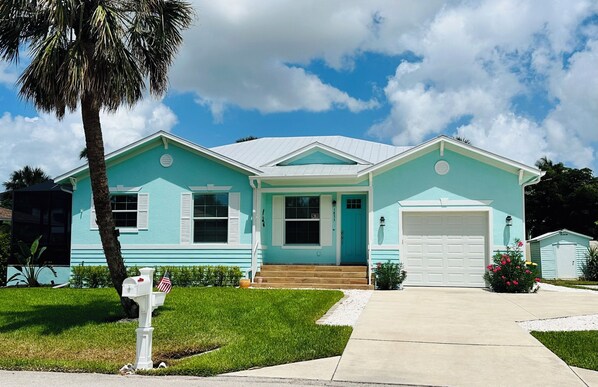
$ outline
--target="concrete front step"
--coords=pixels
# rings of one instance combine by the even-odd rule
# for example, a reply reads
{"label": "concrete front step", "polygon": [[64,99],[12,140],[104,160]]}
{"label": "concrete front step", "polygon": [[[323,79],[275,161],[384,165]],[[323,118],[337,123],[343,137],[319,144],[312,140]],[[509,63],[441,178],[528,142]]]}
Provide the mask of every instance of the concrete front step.
{"label": "concrete front step", "polygon": [[333,284],[343,285],[344,284],[367,284],[367,279],[363,276],[359,278],[334,278],[306,277],[279,277],[270,276],[266,277],[256,277],[256,281],[261,278],[263,283],[293,283],[326,284],[326,283]]}
{"label": "concrete front step", "polygon": [[273,271],[264,270],[256,273],[256,277],[271,277],[292,277],[315,278],[367,278],[367,272],[349,272],[327,271]]}
{"label": "concrete front step", "polygon": [[307,288],[326,289],[363,290],[372,290],[374,289],[373,285],[345,284],[340,285],[338,284],[307,284],[303,283],[299,284],[293,283],[253,283],[251,286],[254,288]]}

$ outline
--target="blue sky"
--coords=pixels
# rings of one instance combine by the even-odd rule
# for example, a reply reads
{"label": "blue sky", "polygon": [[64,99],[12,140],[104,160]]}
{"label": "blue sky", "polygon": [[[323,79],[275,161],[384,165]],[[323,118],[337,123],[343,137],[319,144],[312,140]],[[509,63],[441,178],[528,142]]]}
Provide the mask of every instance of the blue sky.
{"label": "blue sky", "polygon": [[[598,140],[598,2],[589,0],[520,2],[515,0],[459,1],[341,1],[229,0],[216,2],[193,0],[199,16],[194,26],[185,33],[185,42],[171,70],[170,92],[162,99],[147,98],[136,106],[102,117],[106,148],[111,151],[158,130],[166,130],[207,147],[229,143],[246,136],[342,135],[400,145],[414,145],[441,134],[465,136],[477,146],[529,164],[544,156],[571,166],[597,168],[596,147]],[[27,59],[18,68],[0,63],[0,180],[6,180],[10,172],[27,164],[44,168],[54,176],[80,164],[77,156],[84,142],[78,110],[58,122],[52,115],[38,113],[29,103],[19,100],[14,84]]]}

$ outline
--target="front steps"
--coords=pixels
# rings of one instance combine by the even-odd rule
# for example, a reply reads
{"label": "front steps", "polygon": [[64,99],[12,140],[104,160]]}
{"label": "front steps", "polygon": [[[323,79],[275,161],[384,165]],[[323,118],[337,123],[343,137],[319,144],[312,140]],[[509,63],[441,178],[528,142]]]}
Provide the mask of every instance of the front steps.
{"label": "front steps", "polygon": [[261,271],[256,274],[252,287],[257,288],[310,288],[333,289],[359,289],[364,290],[373,289],[373,286],[367,284],[367,266],[343,266],[321,265],[262,265]]}

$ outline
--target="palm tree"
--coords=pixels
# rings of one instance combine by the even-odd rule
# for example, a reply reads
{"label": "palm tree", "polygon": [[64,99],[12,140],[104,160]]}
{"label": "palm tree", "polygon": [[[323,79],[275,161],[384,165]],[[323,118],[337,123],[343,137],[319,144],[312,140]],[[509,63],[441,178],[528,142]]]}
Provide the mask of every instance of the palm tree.
{"label": "palm tree", "polygon": [[21,169],[12,172],[9,179],[3,183],[4,188],[6,191],[2,196],[2,206],[8,208],[12,208],[12,191],[16,190],[47,181],[51,179],[41,168],[26,166]]}
{"label": "palm tree", "polygon": [[[73,111],[80,106],[88,158],[91,185],[100,237],[114,286],[120,297],[126,273],[110,206],[100,115],[101,110],[114,111],[123,104],[132,106],[142,98],[148,80],[150,94],[163,96],[168,84],[167,72],[182,41],[181,31],[191,26],[194,11],[189,3],[179,0],[50,0],[41,2],[36,0],[1,0],[0,5],[0,58],[14,63],[18,60],[21,48],[26,48],[32,62],[25,68],[18,81],[21,96],[30,101],[40,110],[54,113],[61,119],[67,109]],[[137,305],[127,298],[120,299],[127,316],[137,315]]]}
{"label": "palm tree", "polygon": [[457,136],[452,137],[456,140],[462,142],[466,144],[471,145],[471,141],[468,139],[464,137],[460,136],[457,135]]}

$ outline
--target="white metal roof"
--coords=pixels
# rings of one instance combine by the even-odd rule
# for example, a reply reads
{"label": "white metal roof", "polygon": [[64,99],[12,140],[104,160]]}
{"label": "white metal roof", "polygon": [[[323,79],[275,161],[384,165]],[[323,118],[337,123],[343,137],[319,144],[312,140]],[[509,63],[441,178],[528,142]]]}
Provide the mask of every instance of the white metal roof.
{"label": "white metal roof", "polygon": [[[261,167],[270,164],[276,160],[282,159],[286,156],[290,155],[303,148],[310,149],[312,144],[321,144],[370,163],[375,164],[399,154],[409,149],[411,147],[401,147],[341,136],[307,136],[303,137],[269,137],[211,148],[214,151],[239,162],[264,171],[269,168]],[[346,167],[342,165],[330,165],[328,169],[332,171],[336,167]],[[303,167],[307,173],[310,165],[298,166]],[[292,168],[299,171],[299,168]]]}
{"label": "white metal roof", "polygon": [[546,233],[533,238],[527,241],[530,242],[534,241],[538,241],[560,234],[570,234],[585,238],[586,238],[592,241],[593,237],[579,233],[566,229],[563,229],[555,231]]}

